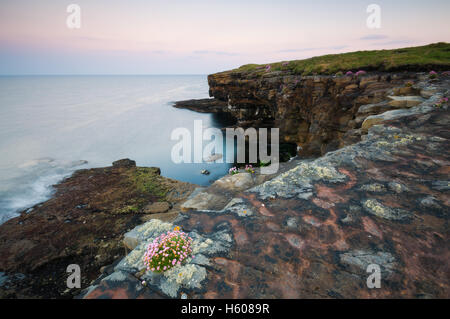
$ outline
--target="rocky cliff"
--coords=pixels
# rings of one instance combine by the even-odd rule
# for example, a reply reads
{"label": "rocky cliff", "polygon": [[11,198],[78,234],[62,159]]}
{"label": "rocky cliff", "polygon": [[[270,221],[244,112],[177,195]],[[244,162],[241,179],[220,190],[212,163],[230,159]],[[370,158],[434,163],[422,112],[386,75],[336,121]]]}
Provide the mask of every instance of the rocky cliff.
{"label": "rocky cliff", "polygon": [[[265,65],[249,65],[233,70],[213,74],[208,76],[210,100],[188,101],[177,103],[176,106],[188,108],[203,112],[207,111],[216,112],[220,110],[232,114],[237,120],[239,126],[266,127],[276,127],[280,129],[281,142],[297,144],[301,150],[300,155],[321,155],[360,140],[360,136],[367,133],[367,126],[363,125],[365,118],[391,110],[416,106],[429,97],[433,92],[417,83],[430,77],[428,71],[450,69],[450,44],[440,43],[422,47],[394,50],[359,52]],[[312,75],[314,71],[320,71],[322,75]]]}
{"label": "rocky cliff", "polygon": [[354,139],[363,134],[361,128],[366,117],[392,109],[414,106],[420,103],[428,92],[414,85],[424,76],[416,73],[372,73],[361,76],[305,76],[288,74],[281,72],[267,72],[261,76],[250,73],[232,72],[212,74],[208,78],[210,89],[210,95],[219,100],[227,102],[226,110],[236,117],[239,125],[260,127],[267,125],[280,128],[282,142],[297,144],[302,150],[301,155],[320,155],[345,145],[347,136]]}

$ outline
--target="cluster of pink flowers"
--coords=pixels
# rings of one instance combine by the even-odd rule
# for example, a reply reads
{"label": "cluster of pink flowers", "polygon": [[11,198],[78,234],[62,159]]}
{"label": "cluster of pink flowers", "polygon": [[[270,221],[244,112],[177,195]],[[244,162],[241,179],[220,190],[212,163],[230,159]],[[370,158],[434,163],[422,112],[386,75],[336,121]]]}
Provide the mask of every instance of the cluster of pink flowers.
{"label": "cluster of pink flowers", "polygon": [[450,71],[446,71],[441,74],[445,76],[450,76]]}
{"label": "cluster of pink flowers", "polygon": [[438,73],[434,71],[430,71],[429,73],[429,77],[432,79],[436,78],[438,75]]}
{"label": "cluster of pink flowers", "polygon": [[266,71],[267,72],[271,70],[271,65],[266,65],[265,69]]}
{"label": "cluster of pink flowers", "polygon": [[249,173],[255,173],[254,169],[253,169],[252,165],[246,165],[245,167],[245,171]]}
{"label": "cluster of pink flowers", "polygon": [[344,75],[349,76],[353,76],[353,72],[351,71],[349,71]]}
{"label": "cluster of pink flowers", "polygon": [[233,167],[229,169],[229,174],[234,175],[239,173],[238,169],[235,167]]}
{"label": "cluster of pink flowers", "polygon": [[357,77],[361,75],[365,75],[367,72],[363,70],[360,70],[354,74],[357,76]]}
{"label": "cluster of pink flowers", "polygon": [[175,229],[159,236],[153,242],[148,245],[147,250],[144,256],[144,263],[149,271],[158,272],[163,272],[168,270],[177,265],[181,265],[182,263],[192,252],[191,246],[192,242],[192,238],[185,233],[181,231],[179,227],[175,227]]}
{"label": "cluster of pink flowers", "polygon": [[441,107],[446,103],[448,103],[449,99],[446,97],[442,98],[441,98],[438,103],[435,104],[436,107]]}

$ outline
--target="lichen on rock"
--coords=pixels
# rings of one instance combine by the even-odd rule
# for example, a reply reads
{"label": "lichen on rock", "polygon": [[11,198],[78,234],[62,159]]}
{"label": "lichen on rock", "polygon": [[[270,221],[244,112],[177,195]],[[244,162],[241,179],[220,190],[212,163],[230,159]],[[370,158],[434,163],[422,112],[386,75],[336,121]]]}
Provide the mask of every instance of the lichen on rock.
{"label": "lichen on rock", "polygon": [[363,206],[366,210],[368,212],[378,217],[390,220],[399,221],[403,221],[408,220],[413,217],[413,214],[403,209],[387,207],[375,199],[368,199],[363,202]]}
{"label": "lichen on rock", "polygon": [[249,192],[258,192],[262,199],[278,197],[291,198],[295,197],[307,200],[313,195],[313,187],[311,183],[321,181],[329,183],[339,183],[343,182],[347,179],[346,175],[340,173],[332,166],[323,165],[321,159],[315,161],[306,163],[301,163],[296,167],[268,181],[249,190]]}
{"label": "lichen on rock", "polygon": [[102,280],[104,285],[108,285],[112,281],[124,281],[128,280],[126,274],[131,275],[138,272],[143,273],[140,278],[146,282],[149,286],[161,291],[169,297],[175,298],[181,289],[189,290],[201,288],[201,284],[207,277],[205,266],[211,265],[209,258],[215,256],[226,255],[233,243],[232,236],[225,227],[205,237],[196,231],[189,232],[188,234],[193,240],[191,245],[192,251],[192,256],[188,256],[185,263],[176,266],[163,273],[155,273],[146,269],[144,262],[144,255],[149,244],[156,238],[162,234],[174,228],[174,224],[153,219],[127,233],[124,239],[124,243],[128,246],[135,245],[134,249],[116,265],[112,274]]}

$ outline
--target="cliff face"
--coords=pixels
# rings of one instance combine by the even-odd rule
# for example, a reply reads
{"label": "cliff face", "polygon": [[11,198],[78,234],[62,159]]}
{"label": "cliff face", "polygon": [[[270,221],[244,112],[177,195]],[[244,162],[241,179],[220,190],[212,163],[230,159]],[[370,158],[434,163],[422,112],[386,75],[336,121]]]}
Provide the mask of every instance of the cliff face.
{"label": "cliff face", "polygon": [[280,128],[281,142],[294,143],[301,147],[300,155],[320,155],[357,141],[367,128],[361,130],[365,118],[371,115],[382,113],[388,110],[414,106],[422,102],[422,96],[429,96],[429,92],[414,84],[420,80],[426,78],[428,74],[407,72],[399,73],[370,73],[360,76],[303,76],[281,71],[261,73],[261,70],[250,72],[236,70],[209,75],[210,96],[227,103],[225,110],[237,118],[239,125],[260,127],[268,125]]}

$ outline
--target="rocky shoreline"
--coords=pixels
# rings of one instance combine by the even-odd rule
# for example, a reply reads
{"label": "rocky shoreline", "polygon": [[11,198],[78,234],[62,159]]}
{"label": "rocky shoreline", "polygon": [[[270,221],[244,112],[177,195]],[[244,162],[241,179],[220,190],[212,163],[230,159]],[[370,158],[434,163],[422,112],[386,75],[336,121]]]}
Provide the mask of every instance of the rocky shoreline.
{"label": "rocky shoreline", "polygon": [[[114,162],[112,167],[81,170],[58,184],[52,198],[0,226],[0,298],[181,298],[398,298],[450,298],[450,283],[448,279],[450,254],[448,247],[450,136],[448,103],[437,108],[440,99],[450,95],[450,79],[447,75],[434,80],[424,73],[369,73],[362,77],[302,76],[271,72],[261,77],[247,73],[225,73],[209,76],[210,93],[217,100],[179,102],[176,106],[207,112],[228,112],[246,126],[280,125],[283,141],[297,144],[301,156],[322,156],[312,160],[296,160],[283,164],[279,173],[269,176],[246,173],[223,177],[205,189],[162,177],[158,169],[137,167],[131,159]],[[171,272],[160,275],[145,271],[142,261],[145,246],[157,236],[178,225],[193,238],[195,258]],[[82,270],[82,289],[66,289],[66,266],[79,263]],[[379,264],[382,271],[383,289],[369,290],[366,286],[368,264]]]}
{"label": "rocky shoreline", "polygon": [[111,264],[127,254],[127,250],[122,241],[124,233],[152,218],[170,221],[177,217],[180,203],[186,199],[194,189],[194,185],[161,177],[159,168],[150,168],[136,167],[136,162],[127,159],[114,162],[112,167],[78,170],[71,176],[55,186],[56,192],[51,199],[22,212],[19,217],[14,218],[0,225],[0,269],[2,276],[0,283],[0,298],[71,298],[80,293],[79,289],[68,289],[66,285],[67,274],[66,269],[69,264],[78,264],[81,269],[82,287],[86,287],[94,280]]}

